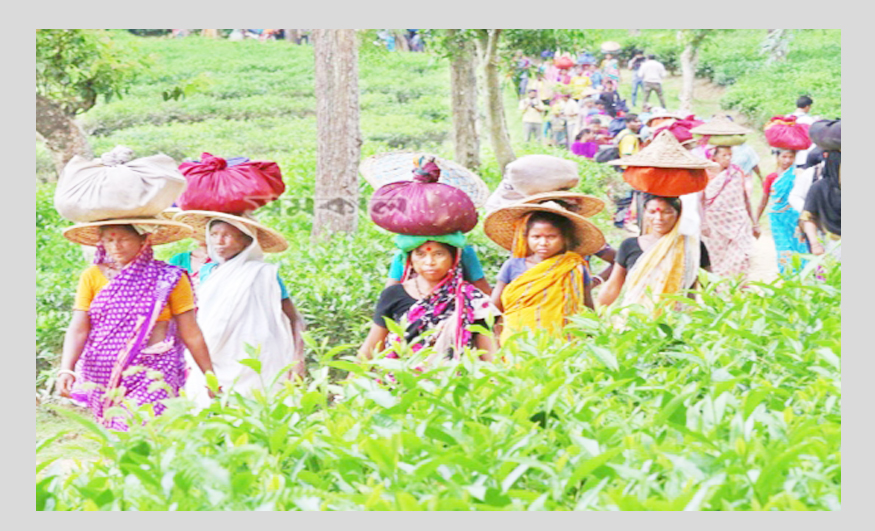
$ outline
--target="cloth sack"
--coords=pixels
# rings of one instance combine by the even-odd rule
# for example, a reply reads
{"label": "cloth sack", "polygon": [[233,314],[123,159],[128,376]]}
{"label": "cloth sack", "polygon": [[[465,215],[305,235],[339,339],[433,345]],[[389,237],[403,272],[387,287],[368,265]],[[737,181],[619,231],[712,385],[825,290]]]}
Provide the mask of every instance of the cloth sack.
{"label": "cloth sack", "polygon": [[418,236],[447,234],[458,231],[465,233],[473,229],[477,225],[478,215],[471,198],[463,190],[439,182],[440,170],[433,160],[427,160],[423,157],[416,161],[416,167],[413,172],[413,180],[389,183],[379,188],[372,197],[369,204],[369,216],[378,226],[393,233]]}
{"label": "cloth sack", "polygon": [[812,143],[809,134],[809,125],[797,123],[797,117],[793,115],[787,116],[775,116],[765,125],[764,130],[767,142],[770,146],[781,149],[788,149],[800,151],[808,149]]}
{"label": "cloth sack", "polygon": [[286,189],[279,166],[275,162],[265,161],[248,161],[230,165],[227,160],[204,152],[201,156],[200,162],[185,162],[178,167],[188,181],[188,187],[179,198],[178,205],[182,210],[208,210],[234,214],[255,210],[278,198]]}
{"label": "cloth sack", "polygon": [[835,120],[820,120],[810,125],[809,130],[809,135],[812,141],[825,151],[841,151],[841,119]]}
{"label": "cloth sack", "polygon": [[489,197],[484,207],[487,214],[499,209],[517,202],[527,197],[518,191],[509,183],[505,180],[502,180],[494,192]]}
{"label": "cloth sack", "polygon": [[91,160],[75,155],[64,168],[55,192],[54,203],[56,209],[63,218],[79,223],[84,223],[117,218],[154,217],[172,205],[186,187],[186,181],[172,158],[163,153],[133,160],[133,150],[123,146],[119,146],[98,158]]}
{"label": "cloth sack", "polygon": [[571,189],[579,184],[578,165],[571,161],[548,155],[535,154],[523,156],[508,164],[505,171],[505,178],[512,187],[524,195],[532,195],[540,193]]}

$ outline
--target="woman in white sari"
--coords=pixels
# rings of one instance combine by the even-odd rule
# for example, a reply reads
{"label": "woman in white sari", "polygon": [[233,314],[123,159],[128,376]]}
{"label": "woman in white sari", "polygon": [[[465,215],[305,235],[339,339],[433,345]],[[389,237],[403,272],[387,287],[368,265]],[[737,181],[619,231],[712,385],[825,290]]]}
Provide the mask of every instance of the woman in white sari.
{"label": "woman in white sari", "polygon": [[707,251],[697,235],[685,235],[680,232],[681,201],[675,197],[663,197],[646,194],[644,200],[644,230],[642,236],[630,238],[623,241],[618,250],[611,276],[601,289],[597,301],[600,306],[608,306],[616,300],[625,284],[626,291],[622,301],[623,306],[639,304],[653,310],[661,295],[679,293],[696,285],[699,267],[709,270],[710,262]]}
{"label": "woman in white sari", "polygon": [[[212,261],[201,267],[197,319],[213,357],[214,369],[220,385],[225,391],[232,389],[250,397],[255,389],[269,388],[281,373],[290,378],[295,374],[302,378],[306,375],[303,347],[303,320],[291,301],[278,275],[278,266],[263,261],[264,252],[281,252],[289,246],[280,234],[248,218],[208,211],[184,211],[177,215],[176,219],[206,233],[208,253]],[[201,407],[206,405],[202,382],[193,373],[186,385],[187,394]],[[260,374],[240,361],[251,358],[245,345],[255,348],[260,365]]]}

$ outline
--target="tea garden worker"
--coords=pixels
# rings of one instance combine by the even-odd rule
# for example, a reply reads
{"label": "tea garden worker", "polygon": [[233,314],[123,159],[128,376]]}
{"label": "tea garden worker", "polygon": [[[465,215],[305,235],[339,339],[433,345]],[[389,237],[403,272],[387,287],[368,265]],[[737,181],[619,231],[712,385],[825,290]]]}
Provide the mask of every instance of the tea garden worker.
{"label": "tea garden worker", "polygon": [[[220,212],[189,210],[176,215],[175,220],[189,225],[196,231],[205,233],[211,262],[201,268],[201,282],[198,291],[199,308],[197,318],[211,352],[219,383],[227,390],[231,388],[248,397],[254,390],[268,387],[280,373],[286,373],[290,379],[293,373],[302,378],[306,375],[302,334],[304,330],[303,320],[288,296],[283,296],[276,265],[263,262],[264,254],[284,251],[289,246],[282,235],[250,218]],[[249,357],[245,344],[258,349],[261,363],[261,375],[239,362]],[[203,405],[204,398],[196,382],[185,389],[198,405]]]}
{"label": "tea garden worker", "polygon": [[626,290],[622,305],[640,304],[652,309],[661,295],[678,293],[695,286],[699,267],[709,270],[710,262],[707,250],[696,235],[682,235],[679,230],[682,204],[678,197],[662,197],[645,193],[644,208],[644,230],[641,236],[629,238],[623,241],[618,251],[615,266],[610,277],[600,292],[597,301],[600,306],[609,306],[616,301],[625,286]]}
{"label": "tea garden worker", "polygon": [[[763,195],[755,218],[758,225],[765,209],[769,206],[769,222],[772,235],[775,244],[779,273],[783,275],[793,271],[793,254],[808,253],[808,244],[796,234],[798,227],[800,213],[789,204],[788,199],[795,183],[797,170],[794,163],[796,154],[796,150],[786,149],[776,149],[777,161],[777,171],[767,176],[763,183]],[[804,260],[800,265],[804,267]]]}
{"label": "tea garden worker", "polygon": [[488,215],[484,223],[484,231],[488,237],[504,248],[512,251],[513,255],[501,268],[492,297],[493,303],[504,313],[500,340],[503,345],[514,333],[526,330],[545,330],[555,334],[566,324],[568,317],[582,311],[584,307],[593,308],[584,256],[600,251],[605,245],[604,237],[599,229],[585,218],[563,207],[559,201],[547,201],[536,204],[516,204],[499,209]]}
{"label": "tea garden worker", "polygon": [[[63,235],[72,242],[97,248],[93,265],[82,274],[77,290],[72,320],[65,336],[60,375],[56,383],[61,394],[90,409],[100,424],[115,430],[127,430],[127,415],[113,415],[110,408],[151,404],[158,416],[166,409],[161,400],[177,396],[185,380],[184,346],[189,350],[199,370],[204,373],[213,371],[209,350],[195,317],[195,306],[189,276],[181,269],[153,259],[152,247],[189,237],[191,230],[183,224],[159,218],[130,218],[78,224],[65,230]],[[136,367],[146,369],[133,372]]]}

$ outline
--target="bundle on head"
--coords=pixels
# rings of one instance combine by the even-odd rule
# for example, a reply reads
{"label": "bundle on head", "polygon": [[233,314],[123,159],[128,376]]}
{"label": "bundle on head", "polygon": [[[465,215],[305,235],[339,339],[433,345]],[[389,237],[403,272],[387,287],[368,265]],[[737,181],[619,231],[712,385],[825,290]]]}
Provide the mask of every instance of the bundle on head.
{"label": "bundle on head", "polygon": [[369,204],[369,216],[378,226],[396,234],[413,235],[436,235],[447,234],[458,231],[465,233],[476,227],[478,217],[475,206],[469,196],[463,190],[438,182],[441,171],[433,159],[422,157],[416,161],[412,181],[406,181],[390,183],[379,188],[372,197]]}

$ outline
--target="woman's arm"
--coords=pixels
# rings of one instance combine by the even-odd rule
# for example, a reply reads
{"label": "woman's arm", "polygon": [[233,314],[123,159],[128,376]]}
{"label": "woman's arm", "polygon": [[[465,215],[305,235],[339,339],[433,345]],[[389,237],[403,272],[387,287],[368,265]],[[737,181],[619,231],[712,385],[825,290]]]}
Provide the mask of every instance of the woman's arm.
{"label": "woman's arm", "polygon": [[627,272],[625,267],[615,263],[610,277],[600,290],[597,300],[598,306],[609,306],[616,300],[620,293],[624,284]]}
{"label": "woman's arm", "polygon": [[358,351],[358,356],[363,359],[372,359],[374,350],[382,350],[384,341],[388,335],[388,329],[380,326],[375,323],[371,323],[371,328],[365,341]]}
{"label": "woman's arm", "polygon": [[507,285],[507,283],[499,280],[496,284],[492,291],[491,296],[492,303],[501,311],[503,312],[504,310],[501,300],[502,293]]}
{"label": "woman's arm", "polygon": [[289,320],[291,326],[293,337],[293,345],[295,356],[296,365],[291,370],[302,378],[307,375],[306,366],[304,359],[304,348],[303,333],[305,330],[305,325],[303,319],[289,297],[282,300],[282,311]]}
{"label": "woman's arm", "polygon": [[[76,363],[81,355],[91,329],[90,316],[88,311],[74,310],[71,321],[67,329],[64,340],[60,370],[73,372]],[[57,377],[56,386],[60,395],[69,398],[72,387],[75,378],[71,374],[65,372]]]}
{"label": "woman's arm", "polygon": [[490,295],[492,289],[489,284],[485,277],[478,280],[471,282],[474,286],[485,294]]}
{"label": "woman's arm", "polygon": [[759,205],[757,211],[756,217],[754,221],[756,225],[761,221],[761,217],[767,206],[769,200],[769,196],[767,194],[763,194]]}
{"label": "woman's arm", "polygon": [[812,220],[805,220],[801,222],[803,231],[807,237],[812,254],[817,255],[822,255],[825,251],[817,236],[817,226]]}
{"label": "woman's arm", "polygon": [[475,334],[475,348],[485,352],[480,355],[480,360],[490,362],[494,361],[494,355],[497,351],[494,339],[493,338],[483,334]]}
{"label": "woman's arm", "polygon": [[176,321],[180,336],[185,346],[189,351],[200,369],[203,373],[214,372],[209,352],[201,331],[197,323],[195,315],[195,310],[190,310],[174,317]]}

